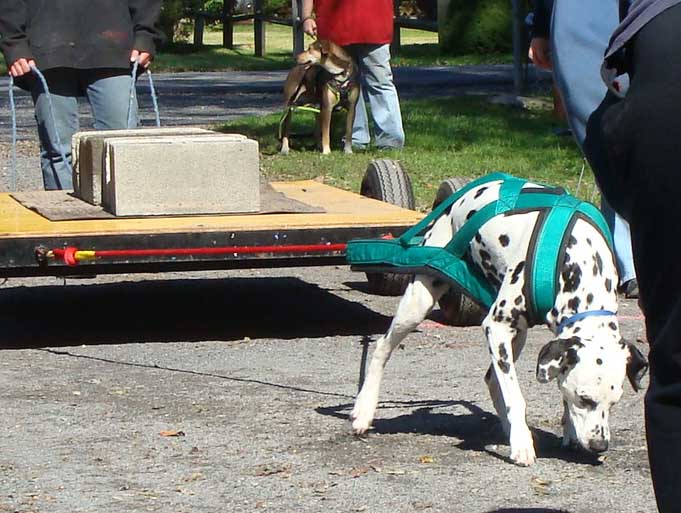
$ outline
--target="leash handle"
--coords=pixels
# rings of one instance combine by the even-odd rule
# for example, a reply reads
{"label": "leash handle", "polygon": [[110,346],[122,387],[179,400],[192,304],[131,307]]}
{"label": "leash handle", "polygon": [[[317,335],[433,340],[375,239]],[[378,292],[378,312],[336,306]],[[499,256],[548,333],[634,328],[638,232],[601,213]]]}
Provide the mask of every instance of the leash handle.
{"label": "leash handle", "polygon": [[[137,96],[136,93],[136,79],[139,66],[139,57],[133,63],[131,74],[131,83],[129,95],[128,113],[127,120],[127,129],[135,128],[133,125],[133,104]],[[156,126],[159,127],[161,126],[160,116],[156,92],[150,70],[146,68],[146,73],[149,83],[150,90],[155,116]]]}
{"label": "leash handle", "polygon": [[63,149],[60,136],[56,124],[56,117],[54,111],[51,94],[50,93],[47,82],[43,74],[35,65],[31,64],[30,67],[33,72],[39,79],[41,83],[48,102],[48,108],[54,130],[58,150],[63,162],[71,173],[74,173],[71,164],[67,159]]}
{"label": "leash handle", "polygon": [[[14,93],[14,78],[10,73],[9,78],[8,91],[11,119],[11,143],[10,166],[10,190],[14,193],[17,189],[17,120],[16,105]],[[73,172],[71,164],[67,159],[62,147],[61,140],[57,128],[53,105],[51,96],[47,82],[43,74],[35,65],[31,65],[32,72],[37,76],[40,81],[47,99],[49,111],[59,152],[62,160],[70,171]],[[139,65],[139,60],[135,60],[131,74],[131,84],[129,98],[127,122],[127,127],[132,129],[132,106],[136,96],[136,90],[135,86],[137,70]],[[148,78],[157,127],[161,127],[160,115],[156,91],[153,82],[151,71],[147,68],[146,73]]]}
{"label": "leash handle", "polygon": [[156,91],[153,82],[152,77],[151,70],[147,68],[146,72],[148,79],[150,90],[155,116],[156,126],[160,128],[161,126],[160,116],[158,103]]}

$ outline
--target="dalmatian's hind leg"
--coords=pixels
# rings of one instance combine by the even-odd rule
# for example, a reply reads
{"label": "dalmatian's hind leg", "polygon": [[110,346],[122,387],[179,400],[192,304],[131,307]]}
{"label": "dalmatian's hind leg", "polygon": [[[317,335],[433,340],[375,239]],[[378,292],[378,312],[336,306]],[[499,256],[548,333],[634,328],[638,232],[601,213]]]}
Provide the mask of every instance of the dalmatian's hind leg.
{"label": "dalmatian's hind leg", "polygon": [[409,285],[401,300],[388,332],[378,340],[369,365],[367,375],[350,416],[352,423],[352,429],[357,434],[365,433],[370,427],[373,420],[378,403],[379,391],[384,368],[393,351],[405,337],[417,327],[425,318],[439,299],[448,289],[448,285],[443,282],[427,276],[417,275]]}

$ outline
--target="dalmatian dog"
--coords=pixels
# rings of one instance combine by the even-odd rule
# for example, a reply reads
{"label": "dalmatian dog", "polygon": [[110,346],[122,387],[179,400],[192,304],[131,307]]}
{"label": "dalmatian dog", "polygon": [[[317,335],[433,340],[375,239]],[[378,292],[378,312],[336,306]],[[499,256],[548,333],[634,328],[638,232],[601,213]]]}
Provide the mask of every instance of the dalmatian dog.
{"label": "dalmatian dog", "polygon": [[[556,379],[563,401],[563,446],[576,447],[597,454],[607,451],[610,440],[609,411],[622,397],[624,377],[628,377],[633,387],[638,390],[648,362],[636,347],[622,339],[618,325],[616,285],[618,278],[613,255],[601,232],[581,217],[574,224],[560,260],[558,287],[553,307],[546,315],[545,322],[556,338],[540,349],[535,376],[542,384]],[[499,292],[482,325],[491,357],[491,365],[484,378],[502,425],[510,441],[511,461],[522,466],[532,465],[536,459],[532,436],[526,422],[526,403],[522,395],[514,365],[524,346],[528,329],[532,324],[525,287],[526,258],[533,240],[532,233],[539,216],[537,210],[497,215],[483,225],[470,242],[470,258]],[[375,415],[384,368],[393,351],[406,336],[422,322],[450,285],[442,280],[425,274],[415,276],[402,297],[388,332],[378,340],[364,382],[351,413],[352,428],[357,435],[369,431]],[[471,215],[498,198],[502,180],[485,183],[472,189],[453,204],[448,213],[437,219],[424,236],[424,246],[444,247]],[[546,187],[528,182],[524,187]],[[597,309],[601,315],[582,314]]]}

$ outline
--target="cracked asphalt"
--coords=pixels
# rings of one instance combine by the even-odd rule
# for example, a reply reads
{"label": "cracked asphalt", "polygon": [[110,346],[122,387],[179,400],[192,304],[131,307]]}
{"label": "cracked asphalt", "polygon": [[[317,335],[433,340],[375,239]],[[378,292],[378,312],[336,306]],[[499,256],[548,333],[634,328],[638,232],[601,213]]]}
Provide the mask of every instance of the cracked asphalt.
{"label": "cracked asphalt", "polygon": [[[552,338],[543,326],[531,330],[518,369],[539,460],[532,468],[514,467],[482,378],[489,363],[480,327],[447,327],[437,310],[409,337],[388,364],[375,426],[366,439],[351,435],[347,418],[374,340],[386,330],[399,299],[368,294],[364,276],[343,266],[329,267],[103,276],[92,279],[11,279],[0,286],[0,430],[4,437],[0,454],[0,512],[40,513],[199,512],[344,512],[589,513],[596,511],[647,513],[656,511],[645,449],[642,394],[628,388],[612,414],[612,447],[601,461],[560,448],[561,397],[554,383],[542,386],[533,378],[538,350]],[[177,107],[166,107],[168,119],[198,124],[278,106],[277,81],[256,91],[245,86],[254,78],[244,77],[241,86],[225,84],[198,95],[193,85],[203,78],[185,74],[173,80],[187,84],[186,90],[157,81],[161,99],[177,98]],[[27,96],[20,96],[20,190],[39,187],[36,148]],[[642,316],[634,300],[623,300],[619,312],[623,334],[647,353]],[[1,189],[8,187],[6,126],[0,126]],[[509,78],[476,86],[509,92]],[[449,86],[451,95],[474,86]],[[207,81],[228,81],[228,76]]]}

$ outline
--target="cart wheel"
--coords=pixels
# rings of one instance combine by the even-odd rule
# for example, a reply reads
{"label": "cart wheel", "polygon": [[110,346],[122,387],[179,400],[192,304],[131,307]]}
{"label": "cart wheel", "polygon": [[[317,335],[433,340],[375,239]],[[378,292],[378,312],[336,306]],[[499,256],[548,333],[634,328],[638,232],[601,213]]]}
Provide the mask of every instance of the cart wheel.
{"label": "cart wheel", "polygon": [[436,193],[436,196],[433,203],[433,208],[437,207],[440,203],[453,194],[458,191],[471,182],[471,179],[466,177],[452,177],[444,180],[440,185]]}
{"label": "cart wheel", "polygon": [[[456,326],[469,326],[480,325],[486,314],[484,310],[465,295],[460,292],[452,289],[439,299],[439,305],[444,317],[448,324]],[[471,181],[469,178],[461,177],[453,177],[443,181],[437,191],[433,206],[435,208],[448,197],[463,187]]]}
{"label": "cart wheel", "polygon": [[[388,159],[372,160],[367,168],[361,184],[360,195],[386,202],[404,208],[413,210],[415,206],[415,201],[411,181],[408,175],[398,162]],[[380,295],[397,296],[403,294],[413,275],[408,274],[390,273],[366,273],[370,293]]]}
{"label": "cart wheel", "polygon": [[372,160],[365,172],[361,185],[360,195],[379,200],[411,210],[415,209],[415,201],[410,177],[402,167],[399,162],[388,159]]}

